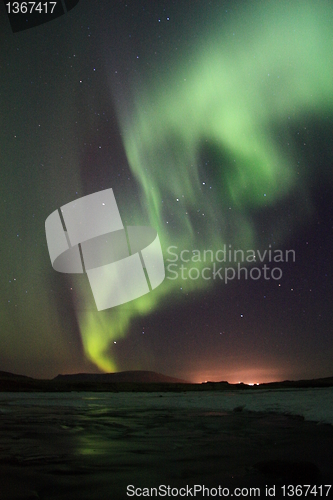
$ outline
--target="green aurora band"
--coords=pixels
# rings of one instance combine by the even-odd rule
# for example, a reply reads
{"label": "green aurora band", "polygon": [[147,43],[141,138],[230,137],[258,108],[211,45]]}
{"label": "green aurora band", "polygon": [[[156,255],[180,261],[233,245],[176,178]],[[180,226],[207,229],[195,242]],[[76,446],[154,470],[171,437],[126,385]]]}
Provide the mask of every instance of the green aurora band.
{"label": "green aurora band", "polygon": [[[166,55],[158,68],[148,69],[141,81],[117,107],[128,162],[142,190],[141,207],[134,201],[125,208],[125,218],[134,218],[136,226],[148,224],[157,229],[164,252],[171,244],[183,249],[211,249],[215,252],[225,244],[242,249],[267,247],[268,242],[256,229],[253,215],[268,208],[278,206],[288,197],[293,197],[297,208],[294,216],[305,220],[311,209],[302,202],[307,188],[307,179],[299,174],[299,156],[295,139],[288,130],[289,123],[298,124],[302,121],[330,114],[332,109],[333,64],[333,8],[330,2],[250,2],[231,24],[222,24],[217,15],[215,25],[198,35],[197,45],[176,64]],[[167,300],[181,300],[181,293],[198,292],[214,285],[213,280],[165,280],[156,290],[128,304],[106,312],[77,312],[86,356],[102,370],[113,372],[117,367],[112,355],[112,342],[126,335],[134,318],[149,314]],[[281,242],[290,226],[275,221],[274,238],[276,243]],[[192,264],[200,269],[205,263]]]}

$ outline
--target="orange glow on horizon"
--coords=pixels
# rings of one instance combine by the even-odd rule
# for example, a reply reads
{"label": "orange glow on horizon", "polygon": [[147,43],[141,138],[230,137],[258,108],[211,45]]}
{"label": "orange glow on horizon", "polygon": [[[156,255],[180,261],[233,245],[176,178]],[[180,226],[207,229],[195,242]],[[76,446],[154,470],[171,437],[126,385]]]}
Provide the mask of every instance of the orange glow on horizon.
{"label": "orange glow on horizon", "polygon": [[189,374],[188,379],[194,383],[215,382],[220,382],[224,381],[230,384],[237,384],[242,383],[253,386],[265,383],[282,381],[287,379],[288,377],[282,375],[280,370],[277,370],[269,368],[265,368],[261,369],[247,369],[231,372],[231,371],[211,370],[203,371]]}

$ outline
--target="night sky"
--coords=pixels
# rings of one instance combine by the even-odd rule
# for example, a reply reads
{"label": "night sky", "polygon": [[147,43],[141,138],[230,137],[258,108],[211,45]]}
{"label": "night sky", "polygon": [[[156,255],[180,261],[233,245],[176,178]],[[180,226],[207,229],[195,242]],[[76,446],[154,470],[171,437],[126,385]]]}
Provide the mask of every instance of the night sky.
{"label": "night sky", "polygon": [[[137,370],[152,370],[196,382],[208,380],[250,383],[333,376],[332,238],[333,82],[333,4],[328,1],[270,1],[108,1],[82,0],[69,13],[35,28],[13,33],[1,3],[0,60],[0,221],[2,234],[0,289],[0,370],[48,379],[62,373]],[[55,209],[80,197],[109,188],[114,192],[124,225],[147,225],[157,229],[164,254],[167,279],[151,293],[121,306],[98,312],[86,275],[68,275],[52,270],[45,235],[45,220]],[[237,280],[237,262],[218,262],[224,252],[239,250],[257,257],[257,261],[240,263],[245,269]],[[225,281],[225,267],[231,277],[235,268],[236,278]],[[267,257],[261,263],[258,252]],[[269,267],[265,280],[263,266]]]}

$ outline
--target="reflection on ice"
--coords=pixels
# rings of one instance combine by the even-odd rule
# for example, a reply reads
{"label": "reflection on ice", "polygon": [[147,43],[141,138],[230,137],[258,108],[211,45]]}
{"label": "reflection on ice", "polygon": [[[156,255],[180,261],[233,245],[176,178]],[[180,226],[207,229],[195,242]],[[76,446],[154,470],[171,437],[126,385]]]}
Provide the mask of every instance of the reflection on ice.
{"label": "reflection on ice", "polygon": [[301,415],[306,419],[333,424],[333,388],[308,389],[245,390],[218,392],[158,393],[51,393],[0,393],[0,413],[6,413],[16,406],[26,408],[42,406],[58,407],[60,403],[63,409],[73,408],[77,409],[100,411],[102,415],[109,409],[121,411],[130,409],[137,410],[162,409],[196,409],[222,411],[230,411],[239,406],[245,406],[246,410],[255,411],[270,411]]}
{"label": "reflection on ice", "polygon": [[[1,393],[0,398],[0,469],[1,499],[10,500],[28,498],[31,491],[36,491],[40,497],[50,500],[126,498],[126,484],[139,484],[150,487],[160,484],[182,485],[186,484],[237,485],[251,484],[255,486],[265,485],[269,479],[255,464],[285,459],[297,462],[306,460],[319,470],[324,480],[333,476],[333,451],[330,444],[333,440],[333,428],[329,425],[317,425],[297,417],[292,418],[281,413],[302,414],[305,418],[332,423],[333,389],[308,389],[301,390],[165,393],[21,393]],[[275,411],[280,413],[270,414],[262,412]]]}

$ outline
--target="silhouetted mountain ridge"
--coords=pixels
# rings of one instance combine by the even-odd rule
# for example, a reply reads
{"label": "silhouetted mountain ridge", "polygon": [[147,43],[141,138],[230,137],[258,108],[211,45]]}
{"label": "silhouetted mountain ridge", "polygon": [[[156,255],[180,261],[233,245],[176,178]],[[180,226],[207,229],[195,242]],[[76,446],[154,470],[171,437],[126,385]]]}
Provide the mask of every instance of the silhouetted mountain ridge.
{"label": "silhouetted mountain ridge", "polygon": [[85,373],[66,375],[59,375],[54,378],[53,381],[70,382],[84,382],[123,383],[166,383],[189,384],[190,382],[151,371],[142,371],[138,370],[136,371],[128,371],[112,373],[95,374]]}
{"label": "silhouetted mountain ridge", "polygon": [[31,377],[30,377],[23,375],[14,374],[10,372],[2,371],[0,371],[0,378],[1,380],[6,379],[13,379],[36,380]]}
{"label": "silhouetted mountain ridge", "polygon": [[9,372],[0,371],[0,392],[69,392],[73,391],[104,392],[173,392],[196,391],[231,391],[240,390],[259,391],[263,389],[294,389],[317,388],[333,387],[333,377],[293,381],[288,380],[277,382],[264,383],[252,386],[243,383],[231,384],[225,381],[215,382],[193,383],[151,371],[129,371],[113,373],[86,373],[59,375],[52,379],[36,379],[22,375],[13,374]]}

